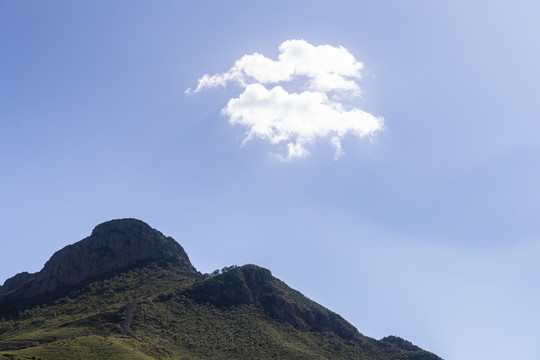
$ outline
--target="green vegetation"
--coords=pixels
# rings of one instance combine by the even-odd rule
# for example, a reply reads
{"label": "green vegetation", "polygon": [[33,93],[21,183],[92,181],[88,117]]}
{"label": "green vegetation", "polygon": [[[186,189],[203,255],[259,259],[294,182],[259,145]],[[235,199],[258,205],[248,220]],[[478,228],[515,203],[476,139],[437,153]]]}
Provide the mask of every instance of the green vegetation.
{"label": "green vegetation", "polygon": [[378,341],[364,336],[338,315],[313,302],[272,276],[269,271],[252,265],[227,267],[212,276],[196,273],[179,263],[163,261],[145,263],[124,271],[87,282],[76,287],[60,289],[54,293],[18,301],[10,295],[0,298],[0,359],[245,359],[415,359],[420,360],[439,359],[434,355],[426,352],[399,338],[390,337],[385,341]]}
{"label": "green vegetation", "polygon": [[137,351],[133,340],[123,338],[111,337],[105,337],[94,335],[66,339],[35,347],[25,348],[14,353],[6,352],[2,353],[4,357],[16,359],[80,359],[89,360],[112,359],[124,359],[145,360],[153,358]]}
{"label": "green vegetation", "polygon": [[119,323],[125,318],[127,304],[135,300],[152,297],[161,293],[193,284],[196,279],[193,273],[187,272],[184,266],[170,262],[145,264],[111,276],[76,287],[55,292],[58,297],[54,299],[50,294],[17,301],[7,296],[0,301],[0,355],[7,358],[33,359],[32,357],[44,359],[90,359],[117,358],[142,359],[148,357],[138,350],[140,344],[125,334]]}

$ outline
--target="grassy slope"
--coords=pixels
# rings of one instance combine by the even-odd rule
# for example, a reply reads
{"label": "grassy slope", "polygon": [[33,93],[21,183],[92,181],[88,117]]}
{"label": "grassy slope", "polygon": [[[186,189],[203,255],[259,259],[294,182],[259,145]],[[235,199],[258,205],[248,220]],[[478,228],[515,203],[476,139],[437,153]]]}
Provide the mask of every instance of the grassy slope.
{"label": "grassy slope", "polygon": [[140,313],[133,327],[141,337],[163,348],[170,349],[173,354],[180,354],[187,359],[357,359],[366,352],[357,344],[347,341],[332,333],[302,332],[288,324],[269,319],[257,305],[244,305],[227,308],[222,308],[209,304],[200,304],[180,296],[164,302],[145,302],[141,304]]}
{"label": "grassy slope", "polygon": [[[307,331],[269,314],[267,309],[257,300],[223,304],[221,299],[206,301],[200,292],[215,289],[216,284],[225,288],[239,289],[238,270],[214,277],[203,278],[174,264],[150,264],[70,290],[56,300],[7,314],[0,305],[0,316],[7,319],[0,322],[0,358],[29,359],[195,359],[429,359],[437,359],[424,351],[406,351],[390,343],[377,341],[358,334],[357,338],[348,340],[329,331]],[[287,305],[303,310],[309,308],[319,311],[328,311],[274,279],[266,289]],[[131,327],[140,340],[127,336],[121,328],[119,323],[125,319],[127,304],[138,301],[135,319]],[[232,292],[233,299],[239,294]],[[224,291],[220,288],[218,295]]]}
{"label": "grassy slope", "polygon": [[11,353],[14,359],[82,359],[86,360],[115,359],[123,359],[146,360],[154,358],[139,352],[136,348],[135,340],[110,336],[105,337],[94,335],[71,338],[64,340],[56,341],[48,344],[15,351],[0,353],[8,359]]}
{"label": "grassy slope", "polygon": [[[31,307],[12,310],[8,313],[0,307],[0,356],[27,359],[35,358],[48,359],[93,359],[114,358],[138,359],[151,358],[143,353],[156,353],[152,345],[139,342],[126,335],[120,327],[120,321],[124,320],[127,305],[132,301],[152,297],[164,292],[191,285],[195,280],[193,273],[188,273],[181,267],[170,264],[149,264],[145,267],[135,268],[103,280],[95,281],[77,289],[64,291],[63,296],[52,301],[48,298],[43,298],[44,303],[40,304],[40,298],[34,299]],[[13,305],[5,308],[11,309]]]}
{"label": "grassy slope", "polygon": [[[355,331],[356,335],[349,338],[337,335],[335,331],[317,331],[309,328],[298,316],[323,318],[329,315],[336,315],[305,297],[275,278],[270,279],[266,284],[254,284],[247,281],[250,290],[246,291],[241,279],[262,272],[251,266],[245,266],[214,278],[210,278],[198,283],[184,291],[179,291],[139,303],[139,307],[136,319],[132,327],[141,338],[171,352],[171,356],[164,355],[163,358],[207,359],[409,359],[437,359],[437,357],[424,351],[405,351],[392,344],[378,341],[364,336]],[[285,308],[291,309],[288,315],[278,319],[268,311],[277,300]],[[266,299],[266,307],[261,301],[255,300],[246,303],[247,298],[252,299],[258,291],[261,299]],[[227,283],[234,284],[237,292],[227,292]],[[206,291],[206,296],[201,296],[200,291]],[[198,289],[198,293],[194,294],[192,288]],[[227,296],[213,296],[228,293]],[[306,315],[307,308],[311,311]]]}

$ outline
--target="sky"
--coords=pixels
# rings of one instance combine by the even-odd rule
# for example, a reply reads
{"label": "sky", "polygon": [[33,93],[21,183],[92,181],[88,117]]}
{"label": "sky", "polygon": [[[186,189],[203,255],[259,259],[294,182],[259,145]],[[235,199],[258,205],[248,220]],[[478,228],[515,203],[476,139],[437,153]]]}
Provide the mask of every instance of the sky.
{"label": "sky", "polygon": [[230,265],[257,264],[317,302],[343,316],[368,337],[398,335],[446,359],[539,359],[540,247],[540,164],[539,121],[540,49],[538,43],[540,6],[532,1],[269,1],[14,1],[0,0],[0,282],[22,271],[37,272],[56,250],[89,236],[94,226],[106,220],[129,217],[139,218],[180,242],[198,271],[207,272]]}

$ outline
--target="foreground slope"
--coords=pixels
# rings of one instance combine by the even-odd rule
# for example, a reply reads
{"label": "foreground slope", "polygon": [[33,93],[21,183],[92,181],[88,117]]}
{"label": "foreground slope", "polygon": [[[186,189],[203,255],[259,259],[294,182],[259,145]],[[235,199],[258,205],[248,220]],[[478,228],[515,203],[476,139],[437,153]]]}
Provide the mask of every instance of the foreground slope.
{"label": "foreground slope", "polygon": [[90,237],[56,252],[40,273],[18,275],[5,283],[0,291],[0,355],[11,359],[105,359],[337,359],[440,359],[434,355],[421,349],[402,339],[392,336],[379,341],[364,336],[343,318],[307,298],[271,275],[270,271],[253,265],[227,268],[222,274],[214,276],[199,274],[191,264],[187,255],[179,244],[139,220],[121,219],[98,225]]}

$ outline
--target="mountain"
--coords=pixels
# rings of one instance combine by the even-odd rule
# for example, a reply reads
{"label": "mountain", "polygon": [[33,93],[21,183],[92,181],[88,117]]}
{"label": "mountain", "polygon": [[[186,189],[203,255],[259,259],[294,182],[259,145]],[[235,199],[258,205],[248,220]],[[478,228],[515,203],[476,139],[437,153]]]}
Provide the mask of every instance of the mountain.
{"label": "mountain", "polygon": [[56,252],[38,274],[21,273],[7,280],[0,288],[0,357],[8,359],[340,359],[401,359],[434,360],[440,358],[396,336],[376,340],[365,336],[343,318],[304,296],[273,276],[269,270],[253,265],[231,266],[211,274],[202,274],[193,267],[185,251],[176,241],[137,219],[119,219],[98,225],[88,237]]}

